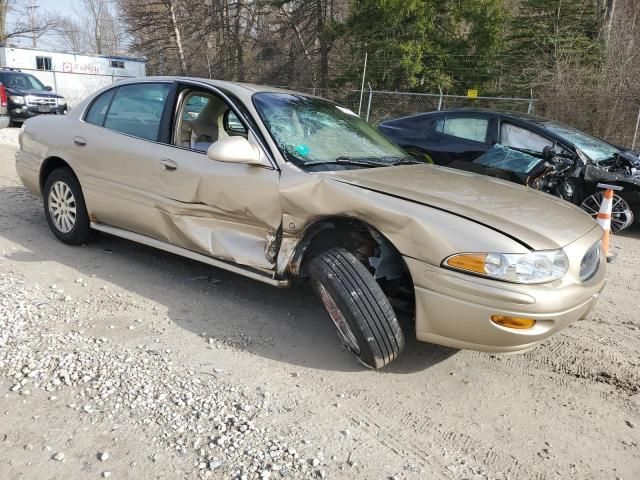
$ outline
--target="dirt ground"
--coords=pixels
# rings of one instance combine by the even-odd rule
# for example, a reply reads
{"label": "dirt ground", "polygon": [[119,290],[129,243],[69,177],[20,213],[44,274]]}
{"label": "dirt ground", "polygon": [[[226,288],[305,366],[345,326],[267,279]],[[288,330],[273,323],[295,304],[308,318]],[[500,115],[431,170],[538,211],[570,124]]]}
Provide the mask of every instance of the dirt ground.
{"label": "dirt ground", "polygon": [[[104,235],[84,247],[69,247],[56,240],[47,227],[40,201],[26,192],[14,172],[14,146],[0,145],[0,310],[0,326],[6,329],[0,348],[0,479],[179,478],[498,479],[640,479],[640,231],[625,233],[613,239],[618,258],[609,271],[609,282],[593,314],[523,355],[492,355],[451,349],[410,341],[401,359],[382,371],[366,371],[339,345],[334,330],[313,295],[303,287],[283,291],[175,256]],[[10,132],[0,141],[15,142]]]}

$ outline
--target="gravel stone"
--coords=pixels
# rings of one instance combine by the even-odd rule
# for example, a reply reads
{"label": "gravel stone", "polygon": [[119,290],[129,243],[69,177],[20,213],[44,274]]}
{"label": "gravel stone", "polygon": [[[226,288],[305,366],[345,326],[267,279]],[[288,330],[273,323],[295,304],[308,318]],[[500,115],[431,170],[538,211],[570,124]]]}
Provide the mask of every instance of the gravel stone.
{"label": "gravel stone", "polygon": [[[296,467],[298,452],[294,443],[270,437],[269,428],[262,428],[257,424],[272,411],[268,399],[271,395],[262,388],[255,394],[239,390],[237,386],[209,373],[186,371],[174,362],[174,353],[157,338],[133,348],[90,333],[92,329],[60,327],[69,324],[80,325],[87,324],[95,313],[95,304],[61,295],[58,286],[43,287],[18,280],[13,274],[0,271],[0,374],[10,378],[12,392],[44,390],[52,402],[65,392],[74,396],[67,407],[78,414],[90,414],[93,425],[105,417],[111,419],[126,417],[144,429],[149,429],[149,437],[159,450],[151,459],[168,458],[172,450],[182,456],[191,456],[195,477],[205,478],[220,470],[225,478],[267,478],[277,476],[309,477],[307,466]],[[130,305],[128,297],[105,293],[116,306]],[[97,453],[99,461],[106,461],[110,455],[106,451]],[[57,461],[64,461],[64,452],[57,452],[51,458]],[[223,368],[214,368],[213,373],[223,373]],[[104,471],[102,477],[107,478],[112,472]],[[48,298],[48,303],[37,299]]]}

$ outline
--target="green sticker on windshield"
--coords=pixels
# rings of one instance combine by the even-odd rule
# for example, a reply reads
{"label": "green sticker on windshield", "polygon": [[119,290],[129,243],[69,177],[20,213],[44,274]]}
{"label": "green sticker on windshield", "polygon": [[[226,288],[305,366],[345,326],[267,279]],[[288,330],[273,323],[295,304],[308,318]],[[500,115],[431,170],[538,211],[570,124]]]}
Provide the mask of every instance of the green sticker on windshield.
{"label": "green sticker on windshield", "polygon": [[301,144],[297,146],[296,145],[295,149],[298,153],[304,157],[308,155],[310,151],[310,149],[307,145],[303,144]]}

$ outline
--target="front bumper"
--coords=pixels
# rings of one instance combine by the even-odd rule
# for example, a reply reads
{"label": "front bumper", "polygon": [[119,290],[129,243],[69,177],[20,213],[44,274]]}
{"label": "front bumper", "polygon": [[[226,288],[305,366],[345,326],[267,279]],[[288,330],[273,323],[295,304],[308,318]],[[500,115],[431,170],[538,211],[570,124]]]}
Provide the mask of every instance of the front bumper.
{"label": "front bumper", "polygon": [[42,109],[38,106],[24,105],[22,106],[18,106],[12,107],[9,111],[12,120],[24,120],[40,115],[63,115],[67,113],[67,106],[51,106],[49,111],[41,111]]}
{"label": "front bumper", "polygon": [[[513,352],[527,350],[576,321],[585,318],[593,308],[605,284],[606,268],[606,258],[602,254],[598,271],[592,278],[585,282],[579,281],[579,265],[583,255],[602,235],[602,230],[598,227],[565,248],[571,264],[568,274],[562,279],[548,284],[532,285],[514,284],[481,278],[430,265],[410,258],[404,257],[415,283],[416,311],[416,336],[418,340],[457,348],[493,352]],[[537,321],[533,328],[520,330],[500,326],[490,321],[492,315],[532,318]]]}

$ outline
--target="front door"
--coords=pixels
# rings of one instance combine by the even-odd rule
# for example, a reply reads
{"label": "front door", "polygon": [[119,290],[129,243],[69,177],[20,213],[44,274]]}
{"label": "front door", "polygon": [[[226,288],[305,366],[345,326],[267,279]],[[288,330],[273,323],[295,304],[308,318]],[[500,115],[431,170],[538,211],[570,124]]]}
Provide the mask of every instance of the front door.
{"label": "front door", "polygon": [[200,87],[182,85],[176,93],[176,105],[171,134],[158,146],[153,174],[153,190],[157,195],[157,208],[161,221],[161,237],[166,241],[211,256],[258,268],[274,269],[273,243],[281,223],[282,215],[279,198],[279,172],[276,168],[215,161],[207,157],[207,150],[211,144],[231,136],[243,136],[256,145],[255,138],[227,101],[217,92]]}

